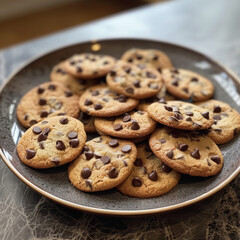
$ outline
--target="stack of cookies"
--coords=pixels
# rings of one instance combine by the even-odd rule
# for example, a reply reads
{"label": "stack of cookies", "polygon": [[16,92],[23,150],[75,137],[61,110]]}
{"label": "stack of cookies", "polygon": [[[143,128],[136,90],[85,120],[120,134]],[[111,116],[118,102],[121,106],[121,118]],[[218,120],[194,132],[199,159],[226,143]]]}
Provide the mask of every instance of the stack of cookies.
{"label": "stack of cookies", "polygon": [[50,76],[51,81],[42,84],[34,88],[24,95],[18,105],[17,116],[20,123],[28,129],[23,135],[17,146],[18,155],[22,162],[31,167],[38,169],[56,167],[70,162],[68,169],[68,175],[72,184],[81,191],[92,192],[116,188],[122,193],[129,196],[144,198],[158,196],[168,192],[178,184],[181,174],[206,177],[214,175],[221,171],[223,164],[223,157],[217,145],[230,141],[240,131],[240,114],[227,104],[216,100],[208,100],[214,95],[214,87],[210,80],[194,72],[184,69],[176,69],[167,55],[161,51],[157,50],[130,49],[124,53],[120,61],[110,56],[87,53],[77,54],[54,66]]}

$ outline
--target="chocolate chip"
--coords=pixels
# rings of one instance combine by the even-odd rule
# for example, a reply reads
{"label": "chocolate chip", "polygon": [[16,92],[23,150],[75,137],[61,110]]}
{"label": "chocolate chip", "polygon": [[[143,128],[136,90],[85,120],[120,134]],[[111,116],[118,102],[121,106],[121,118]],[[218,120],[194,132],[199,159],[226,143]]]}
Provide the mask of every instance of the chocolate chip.
{"label": "chocolate chip", "polygon": [[139,130],[140,128],[140,126],[136,120],[133,120],[132,123],[131,129],[134,130]]}
{"label": "chocolate chip", "polygon": [[40,149],[44,149],[44,142],[39,142],[39,145]]}
{"label": "chocolate chip", "polygon": [[56,115],[61,116],[65,116],[67,114],[65,113],[59,113]]}
{"label": "chocolate chip", "polygon": [[149,175],[148,173],[148,178],[153,181],[157,181],[158,180],[158,176],[156,171],[154,169]]}
{"label": "chocolate chip", "polygon": [[94,139],[93,142],[97,143],[101,143],[102,142],[102,138],[100,137],[98,137]]}
{"label": "chocolate chip", "polygon": [[88,106],[93,104],[93,103],[90,99],[86,99],[84,103],[85,106]]}
{"label": "chocolate chip", "polygon": [[172,159],[174,154],[173,151],[174,150],[169,150],[166,154],[167,157],[171,159]]}
{"label": "chocolate chip", "polygon": [[93,172],[89,169],[91,168],[86,167],[82,169],[81,173],[81,177],[84,179],[86,179],[90,177],[92,173]]}
{"label": "chocolate chip", "polygon": [[140,81],[139,80],[135,80],[134,79],[133,84],[136,88],[140,88],[141,86],[140,85]]}
{"label": "chocolate chip", "polygon": [[184,93],[189,93],[189,92],[188,88],[183,88],[182,91],[186,92]]}
{"label": "chocolate chip", "polygon": [[132,147],[129,145],[124,145],[121,150],[123,151],[121,152],[128,153],[132,150]]}
{"label": "chocolate chip", "polygon": [[169,119],[170,121],[174,121],[178,122],[178,119],[176,117],[172,116],[170,116]]}
{"label": "chocolate chip", "polygon": [[77,63],[74,61],[70,61],[69,64],[71,65],[75,65]]}
{"label": "chocolate chip", "polygon": [[127,61],[131,63],[132,61],[133,63],[133,59],[131,58],[130,57]]}
{"label": "chocolate chip", "polygon": [[40,106],[45,105],[46,105],[47,101],[45,99],[41,98],[39,100],[39,105],[42,105]]}
{"label": "chocolate chip", "polygon": [[128,114],[125,114],[123,118],[123,122],[129,122],[131,120],[131,116],[127,113]]}
{"label": "chocolate chip", "polygon": [[134,89],[130,87],[128,87],[128,89],[127,87],[125,91],[130,94],[133,94],[134,93]]}
{"label": "chocolate chip", "polygon": [[216,156],[211,156],[213,157],[209,158],[217,164],[220,164],[221,162],[221,158],[219,156],[215,155]]}
{"label": "chocolate chip", "polygon": [[61,102],[57,102],[54,107],[56,107],[54,108],[58,110],[62,107],[62,103]]}
{"label": "chocolate chip", "polygon": [[163,164],[162,167],[163,172],[168,173],[172,171],[172,168],[165,164]]}
{"label": "chocolate chip", "polygon": [[56,90],[56,86],[54,84],[50,84],[48,87],[48,89],[53,91]]}
{"label": "chocolate chip", "polygon": [[158,102],[163,104],[167,104],[167,103],[164,98],[160,98]]}
{"label": "chocolate chip", "polygon": [[82,152],[86,152],[90,150],[91,149],[87,146],[84,146]]}
{"label": "chocolate chip", "polygon": [[203,126],[202,125],[195,122],[193,122],[193,126],[197,129],[199,129]]}
{"label": "chocolate chip", "polygon": [[106,164],[110,163],[111,160],[110,157],[106,156],[102,156],[100,160],[102,161],[105,166]]}
{"label": "chocolate chip", "polygon": [[79,144],[79,140],[77,139],[71,139],[69,142],[70,146],[73,148],[79,147],[78,146]]}
{"label": "chocolate chip", "polygon": [[179,137],[179,132],[175,130],[174,132],[174,130],[169,133],[172,137],[177,138]]}
{"label": "chocolate chip", "polygon": [[117,147],[119,144],[117,139],[113,139],[109,141],[109,146],[112,147]]}
{"label": "chocolate chip", "polygon": [[109,178],[113,178],[112,179],[117,177],[119,173],[117,169],[114,167],[112,168],[111,169],[108,174]]}
{"label": "chocolate chip", "polygon": [[74,95],[73,94],[70,90],[66,90],[68,91],[65,91],[65,95],[66,97],[70,97]]}
{"label": "chocolate chip", "polygon": [[162,138],[163,139],[159,139],[159,141],[161,144],[166,143],[166,139]]}
{"label": "chocolate chip", "polygon": [[132,186],[135,187],[141,187],[142,186],[142,182],[141,179],[140,179],[136,177],[134,177],[132,181]]}
{"label": "chocolate chip", "polygon": [[59,140],[57,141],[56,142],[56,148],[59,150],[65,150],[66,148],[63,141]]}
{"label": "chocolate chip", "polygon": [[38,136],[37,140],[38,142],[45,141],[47,139],[47,135],[46,135],[42,133]]}
{"label": "chocolate chip", "polygon": [[59,121],[60,123],[64,125],[67,124],[68,124],[69,121],[68,118],[64,117],[66,118],[61,118]]}
{"label": "chocolate chip", "polygon": [[27,115],[29,114],[25,114],[24,116],[24,120],[27,121],[29,116]]}
{"label": "chocolate chip", "polygon": [[152,83],[148,84],[148,87],[152,89],[158,89],[158,84],[157,84]]}
{"label": "chocolate chip", "polygon": [[239,129],[235,128],[233,132],[234,137],[235,136],[239,134]]}
{"label": "chocolate chip", "polygon": [[151,78],[155,79],[157,76],[154,74],[148,71],[146,73],[147,78]]}
{"label": "chocolate chip", "polygon": [[42,132],[43,135],[47,136],[50,131],[50,128],[45,128]]}
{"label": "chocolate chip", "polygon": [[82,68],[78,66],[76,69],[76,72],[80,73],[81,72],[84,70]]}
{"label": "chocolate chip", "polygon": [[193,116],[195,114],[192,112],[186,112],[185,114],[188,116]]}
{"label": "chocolate chip", "polygon": [[118,101],[124,103],[122,102],[127,102],[127,97],[123,95],[120,95],[118,99],[117,98]]}
{"label": "chocolate chip", "polygon": [[179,86],[178,79],[175,79],[170,83],[174,86]]}
{"label": "chocolate chip", "polygon": [[110,76],[116,76],[116,71],[111,70],[110,73],[109,71]]}
{"label": "chocolate chip", "polygon": [[221,120],[221,116],[219,115],[214,115],[213,118],[215,120]]}
{"label": "chocolate chip", "polygon": [[56,71],[56,73],[60,73],[64,75],[65,74],[67,73],[61,68],[57,68]]}
{"label": "chocolate chip", "polygon": [[140,69],[143,69],[147,67],[143,64],[139,64],[136,66]]}
{"label": "chocolate chip", "polygon": [[178,147],[178,149],[182,151],[186,151],[188,149],[188,145],[186,144],[179,144]]}
{"label": "chocolate chip", "polygon": [[182,120],[183,118],[183,116],[182,115],[178,113],[174,113],[174,117],[178,119],[178,120]]}
{"label": "chocolate chip", "polygon": [[109,61],[105,61],[104,60],[103,65],[105,65],[109,64]]}
{"label": "chocolate chip", "polygon": [[196,149],[192,152],[190,154],[193,158],[198,159],[200,159],[200,155],[198,147],[197,149]]}
{"label": "chocolate chip", "polygon": [[96,96],[100,94],[98,90],[96,90],[91,93],[92,96]]}
{"label": "chocolate chip", "polygon": [[209,119],[209,112],[204,112],[200,114],[204,117],[204,118]]}
{"label": "chocolate chip", "polygon": [[127,74],[129,74],[131,72],[131,68],[126,68],[124,69]]}
{"label": "chocolate chip", "polygon": [[162,73],[162,69],[161,68],[157,68],[158,72],[161,73]]}
{"label": "chocolate chip", "polygon": [[221,107],[217,105],[215,105],[213,111],[215,113],[220,113],[221,111]]}
{"label": "chocolate chip", "polygon": [[40,94],[41,94],[46,90],[44,88],[40,87],[37,89],[37,93]]}
{"label": "chocolate chip", "polygon": [[100,159],[102,156],[103,155],[97,154],[96,153],[94,154],[95,158]]}
{"label": "chocolate chip", "polygon": [[158,60],[158,55],[154,55],[153,58],[153,60]]}
{"label": "chocolate chip", "polygon": [[30,150],[26,149],[26,158],[28,159],[32,159],[36,154],[36,153],[34,150]]}
{"label": "chocolate chip", "polygon": [[178,69],[172,69],[171,72],[174,73],[179,74],[179,73]]}
{"label": "chocolate chip", "polygon": [[119,131],[123,129],[122,124],[120,123],[115,125],[114,124],[114,129],[115,131]]}
{"label": "chocolate chip", "polygon": [[191,79],[191,82],[198,82],[198,78],[194,77]]}
{"label": "chocolate chip", "polygon": [[40,117],[43,118],[47,117],[48,116],[48,112],[44,110],[42,110],[40,114]]}
{"label": "chocolate chip", "polygon": [[92,186],[92,181],[90,180],[85,180],[86,186],[87,186],[92,190],[93,189]]}
{"label": "chocolate chip", "polygon": [[50,160],[50,161],[57,165],[60,163],[60,159],[57,157],[54,158]]}
{"label": "chocolate chip", "polygon": [[87,151],[89,152],[84,152],[86,159],[89,160],[93,158],[94,157],[94,153],[91,151]]}
{"label": "chocolate chip", "polygon": [[221,133],[222,131],[223,130],[219,128],[215,128],[215,129],[212,130],[216,132],[218,133]]}
{"label": "chocolate chip", "polygon": [[97,103],[94,104],[94,109],[97,110],[99,110],[103,108],[103,106],[101,104]]}
{"label": "chocolate chip", "polygon": [[164,107],[167,111],[172,112],[173,110],[173,108],[169,106],[164,106]]}
{"label": "chocolate chip", "polygon": [[139,157],[135,160],[134,165],[138,167],[144,166],[143,165],[143,163],[141,158]]}
{"label": "chocolate chip", "polygon": [[67,136],[68,136],[69,139],[73,139],[78,137],[78,133],[73,131],[72,131],[70,132],[69,132]]}
{"label": "chocolate chip", "polygon": [[38,135],[39,134],[43,131],[42,130],[40,127],[36,126],[34,126],[32,130],[33,132],[34,133]]}
{"label": "chocolate chip", "polygon": [[192,118],[191,117],[187,117],[186,120],[187,121],[192,121]]}

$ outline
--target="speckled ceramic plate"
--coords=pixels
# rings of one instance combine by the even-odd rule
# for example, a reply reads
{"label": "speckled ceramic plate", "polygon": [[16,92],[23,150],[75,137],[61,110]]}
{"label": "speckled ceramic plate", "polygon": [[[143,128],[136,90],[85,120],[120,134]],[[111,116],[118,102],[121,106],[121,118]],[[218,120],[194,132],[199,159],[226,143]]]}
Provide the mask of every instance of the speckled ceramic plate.
{"label": "speckled ceramic plate", "polygon": [[221,173],[214,177],[202,178],[186,176],[182,176],[180,183],[173,190],[166,194],[157,198],[145,199],[130,198],[121,194],[116,189],[97,193],[83,193],[72,186],[69,181],[67,175],[67,166],[62,166],[54,169],[42,170],[38,170],[32,169],[24,165],[19,159],[15,151],[17,142],[25,130],[18,122],[16,116],[16,110],[17,104],[20,99],[28,90],[41,83],[49,80],[49,75],[52,68],[55,64],[75,53],[84,52],[94,52],[106,54],[119,58],[125,50],[133,47],[138,48],[150,48],[162,50],[168,54],[176,67],[181,67],[195,71],[210,79],[214,83],[216,89],[214,98],[224,101],[228,103],[240,112],[240,97],[238,93],[240,86],[240,81],[236,75],[215,61],[195,51],[175,45],[161,42],[135,39],[118,39],[114,40],[105,40],[97,42],[87,42],[65,47],[46,54],[29,62],[13,74],[2,89],[0,96],[1,101],[0,108],[1,115],[0,134],[0,153],[3,159],[10,169],[24,182],[30,187],[54,201],[59,203],[76,209],[95,213],[117,215],[137,215],[157,213],[172,210],[192,204],[205,198],[215,193],[228,184],[240,171],[240,144],[239,137],[220,147],[223,153],[225,162]]}

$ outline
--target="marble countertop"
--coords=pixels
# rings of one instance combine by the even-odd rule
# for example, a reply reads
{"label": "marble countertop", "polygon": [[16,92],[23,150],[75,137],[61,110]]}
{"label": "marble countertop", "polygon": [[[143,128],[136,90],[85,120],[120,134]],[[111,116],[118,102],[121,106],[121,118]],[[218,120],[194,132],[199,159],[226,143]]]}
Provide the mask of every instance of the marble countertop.
{"label": "marble countertop", "polygon": [[[0,163],[0,239],[4,240],[49,239],[147,239],[155,240],[160,239],[222,239],[226,240],[240,239],[239,221],[240,217],[240,204],[239,200],[240,192],[240,180],[239,176],[218,193],[207,199],[192,206],[172,212],[158,215],[133,218],[119,218],[97,216],[71,210],[56,204],[43,197],[28,187],[15,176],[1,160]],[[240,75],[240,34],[239,27],[240,17],[239,13],[240,7],[240,0],[176,0],[143,7],[112,16],[51,35],[15,46],[0,51],[0,84],[4,81],[15,69],[26,61],[48,51],[59,47],[78,42],[97,39],[130,37],[155,39],[179,44],[193,48],[206,54],[224,64]]]}

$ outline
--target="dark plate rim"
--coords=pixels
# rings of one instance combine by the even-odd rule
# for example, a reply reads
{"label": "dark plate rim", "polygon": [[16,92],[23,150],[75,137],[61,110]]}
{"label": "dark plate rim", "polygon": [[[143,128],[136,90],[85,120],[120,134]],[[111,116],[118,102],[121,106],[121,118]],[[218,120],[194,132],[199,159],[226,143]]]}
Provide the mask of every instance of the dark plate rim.
{"label": "dark plate rim", "polygon": [[[0,155],[4,162],[15,175],[22,181],[37,192],[55,202],[67,207],[82,211],[87,212],[104,215],[125,216],[131,216],[146,215],[160,213],[174,210],[182,208],[191,205],[209,197],[219,191],[232,181],[240,172],[240,165],[235,171],[216,187],[209,191],[197,197],[187,201],[173,205],[165,207],[142,210],[121,210],[101,209],[93,207],[90,207],[70,202],[62,199],[36,186],[30,181],[23,176],[18,171],[12,164],[10,160],[6,158],[1,148],[0,150]],[[85,41],[63,46],[50,51],[45,52],[32,58],[21,65],[7,77],[4,81],[4,83],[0,89],[0,95],[6,86],[16,74],[33,62],[44,56],[55,52],[62,49],[76,46],[80,44],[95,43],[107,42],[120,41],[144,41],[169,45],[176,48],[181,48],[187,51],[190,51],[202,57],[212,63],[216,65],[229,75],[233,80],[237,86],[236,87],[240,88],[240,78],[231,70],[227,67],[218,62],[210,57],[202,53],[188,47],[169,42],[154,40],[156,39],[138,38],[108,38],[102,39]]]}

